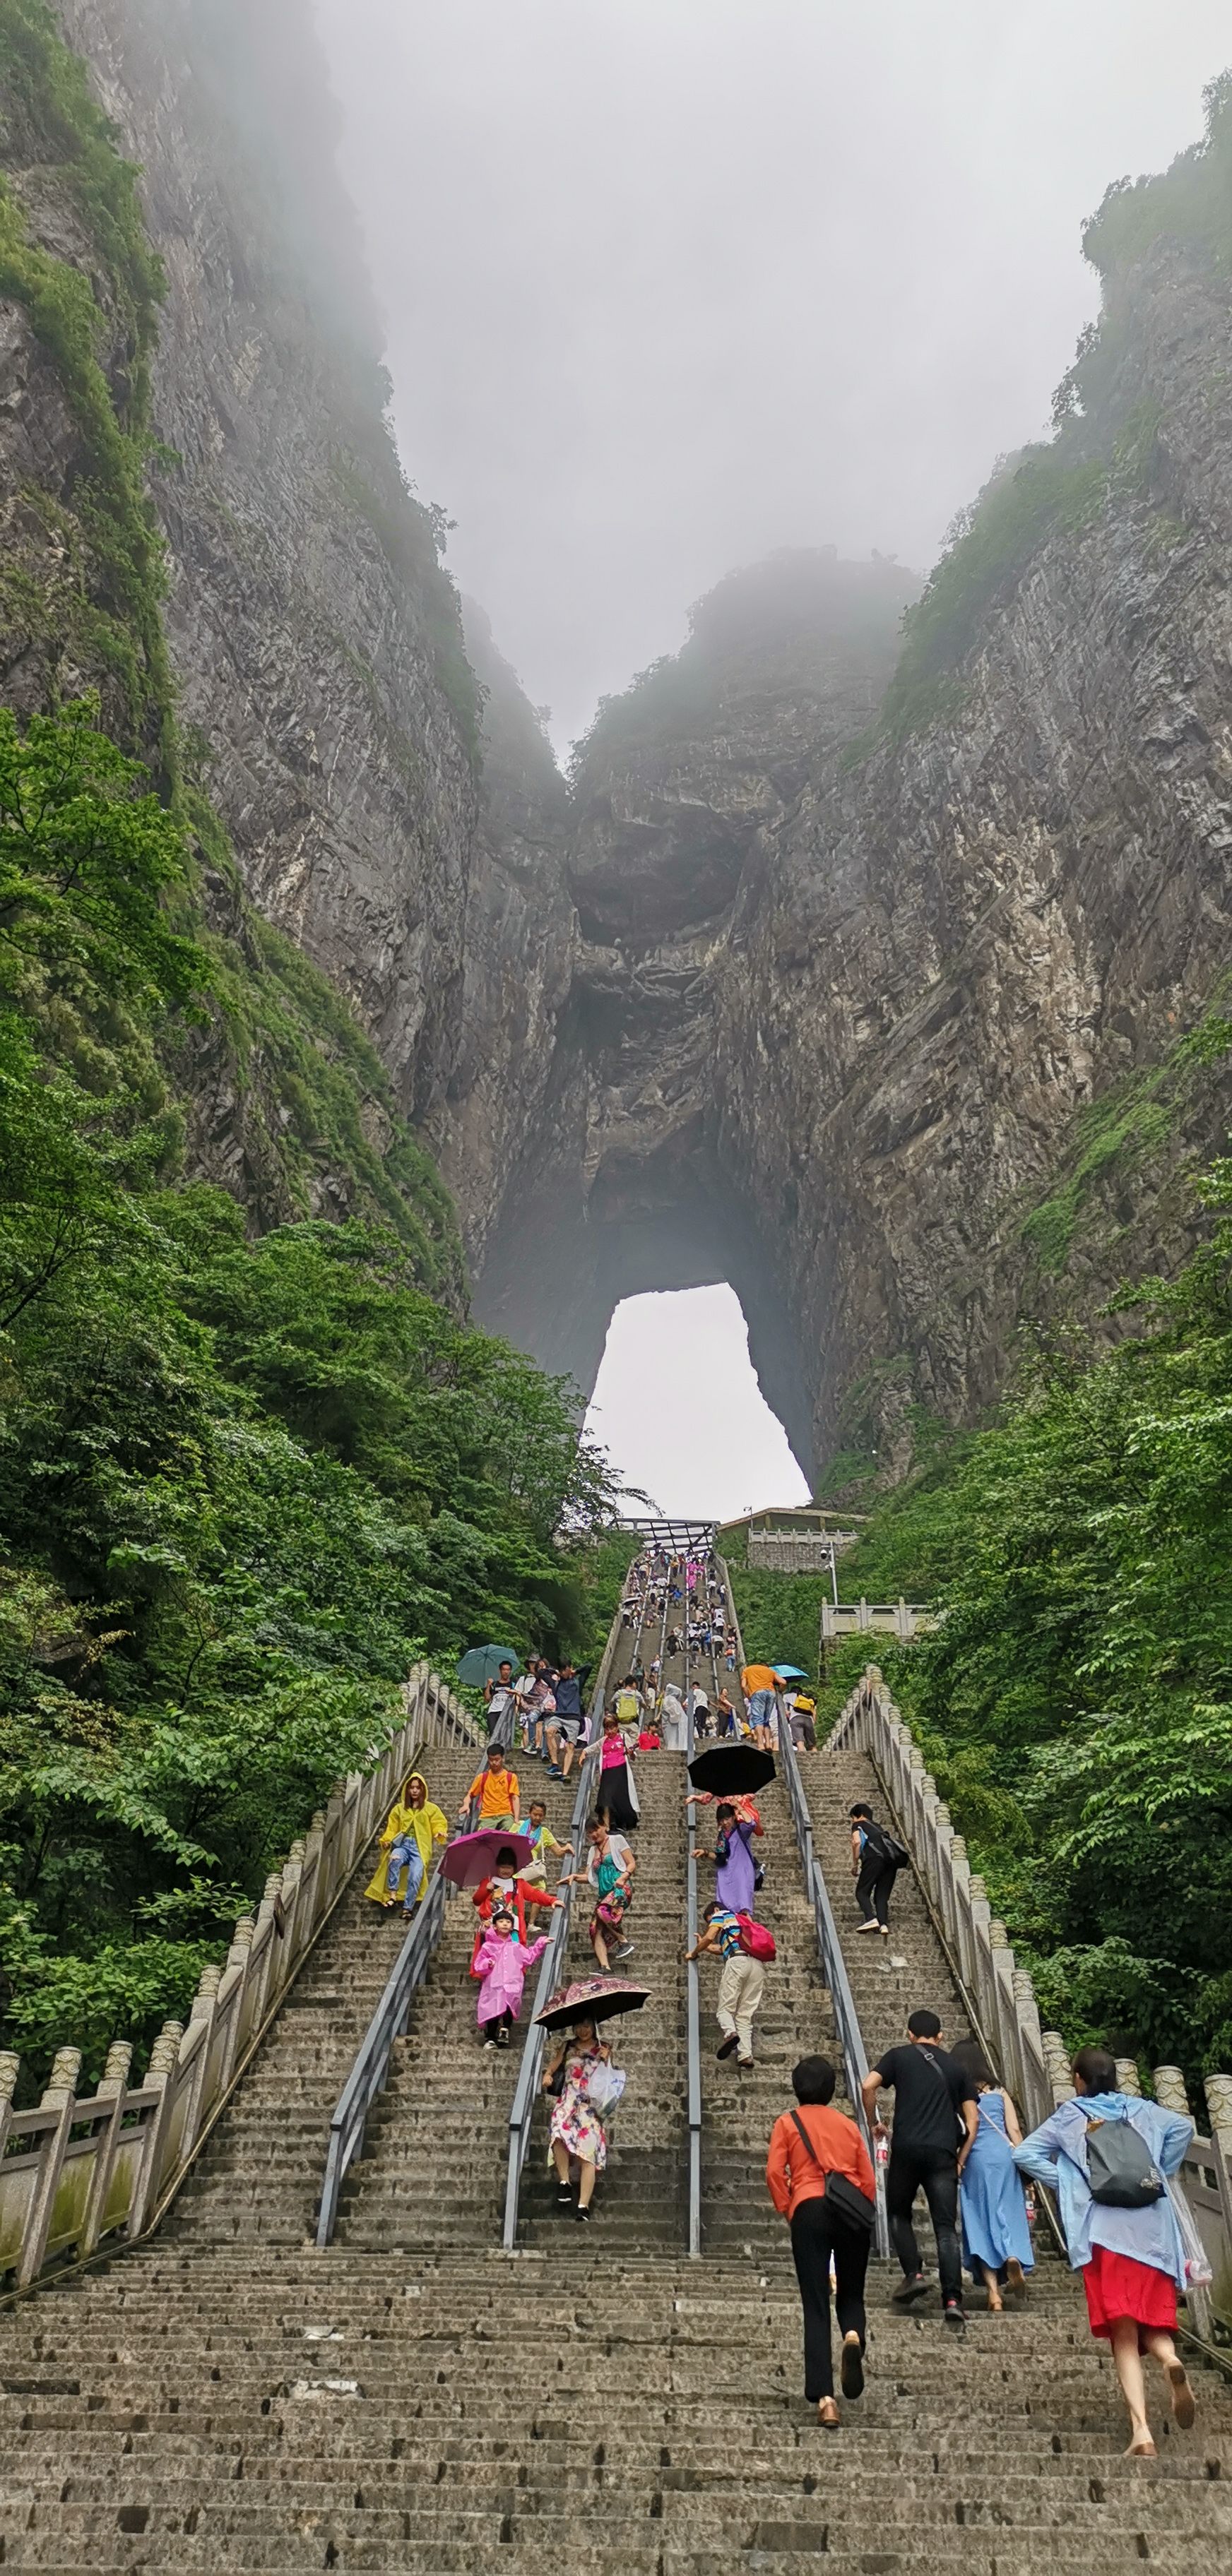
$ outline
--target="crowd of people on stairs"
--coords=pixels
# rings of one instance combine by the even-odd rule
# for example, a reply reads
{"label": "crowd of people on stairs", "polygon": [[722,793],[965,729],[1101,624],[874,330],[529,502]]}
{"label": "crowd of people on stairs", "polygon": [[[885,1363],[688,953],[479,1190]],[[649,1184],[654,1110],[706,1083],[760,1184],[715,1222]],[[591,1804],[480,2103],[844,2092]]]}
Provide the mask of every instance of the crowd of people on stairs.
{"label": "crowd of people on stairs", "polygon": [[[775,2120],[766,2155],[765,2186],[789,2229],[802,2310],[805,2390],[825,2430],[838,2428],[830,2308],[838,2325],[838,2394],[858,2400],[866,2371],[866,2276],[880,2188],[900,2277],[890,2305],[912,2312],[933,2298],[914,2219],[921,2194],[931,2221],[941,2322],[957,2336],[965,2330],[964,2274],[983,2287],[990,2315],[1023,2304],[1033,2266],[1034,2185],[1053,2194],[1071,2266],[1082,2274],[1091,2333],[1109,2343],[1129,2416],[1131,2456],[1153,2457],[1143,2361],[1158,2363],[1177,2425],[1193,2422],[1194,2397],[1176,2345],[1177,2299],[1195,2273],[1192,2222],[1170,2185],[1193,2135],[1192,2122],[1119,2089],[1115,2061],[1097,2048],[1080,2049],[1073,2063],[1074,2096],[1025,2139],[1014,2102],[973,2039],[947,2047],[940,2014],[926,2004],[909,2013],[904,2036],[870,2065],[854,2115],[836,2107],[839,2073],[823,2054],[803,2055],[791,2076],[795,2103]],[[574,1884],[588,1890],[587,1933],[596,1971],[542,2070],[559,2204],[588,2224],[608,2152],[608,2123],[625,2081],[602,2034],[600,1991],[631,1958],[639,1803],[634,1764],[638,1752],[683,1752],[689,1740],[742,1738],[773,1753],[786,1717],[797,1748],[815,1743],[815,1706],[804,1685],[791,1708],[760,1676],[741,1713],[717,1678],[720,1651],[733,1668],[739,1644],[725,1622],[725,1590],[708,1556],[646,1549],[632,1571],[622,1614],[636,1641],[656,1619],[665,1656],[693,1632],[709,1656],[717,1687],[662,1681],[664,1654],[637,1660],[586,1724],[583,1671],[534,1656],[515,1680],[510,1657],[485,1687],[489,1744],[456,1819],[497,1846],[473,1897],[477,1923],[471,1962],[482,2051],[508,2049],[530,1974],[549,1944],[542,1921]],[[766,1826],[752,1795],[713,1796],[687,1786],[689,1824],[713,1807],[714,1841],[692,1841],[689,1858],[714,1867],[714,1890],[687,1958],[719,1965],[717,2058],[752,2068],[755,2025],[776,1943],[755,1912],[765,1872]],[[368,1897],[411,1918],[423,1897],[434,1846],[447,1842],[447,1817],[415,1770],[388,1815]],[[864,1798],[848,1810],[856,1935],[889,1945],[893,1890],[911,1855]],[[542,1796],[524,1808],[514,1749],[562,1782],[584,1749],[594,1752],[594,1804],[581,1853],[552,1833]]]}

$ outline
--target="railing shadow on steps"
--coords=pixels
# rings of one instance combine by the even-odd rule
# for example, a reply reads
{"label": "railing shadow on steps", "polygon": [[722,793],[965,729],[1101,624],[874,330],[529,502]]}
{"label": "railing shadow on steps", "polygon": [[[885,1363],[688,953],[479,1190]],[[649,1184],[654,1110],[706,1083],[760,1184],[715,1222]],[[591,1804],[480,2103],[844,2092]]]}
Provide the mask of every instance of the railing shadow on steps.
{"label": "railing shadow on steps", "polygon": [[[688,2138],[688,2253],[691,2258],[701,2257],[701,2172],[702,2114],[700,2038],[700,1971],[694,1958],[686,1968],[686,2103]],[[699,1929],[697,1860],[694,1856],[694,1838],[697,1827],[697,1806],[691,1798],[685,1808],[687,1831],[686,1896],[686,1948],[691,1951],[696,1947]],[[695,1717],[689,1713],[686,1737],[686,1774],[695,1752]]]}
{"label": "railing shadow on steps", "polygon": [[437,1864],[411,1924],[331,2118],[329,2140],[316,2233],[317,2248],[327,2247],[334,2238],[342,2186],[352,2161],[362,2152],[366,2123],[373,2103],[386,2086],[394,2041],[405,2031],[413,1994],[424,1979],[444,1924],[447,1886]]}
{"label": "railing shadow on steps", "polygon": [[780,1707],[779,1730],[780,1758],[801,1859],[805,1893],[813,1912],[823,1979],[830,1995],[836,2034],[843,2061],[845,2087],[874,2165],[877,2212],[875,2243],[878,2257],[888,2259],[890,2247],[883,2172],[877,2162],[861,2090],[869,2065],[825,1876],[814,1850],[812,1819],[786,1714]]}
{"label": "railing shadow on steps", "polygon": [[[509,2253],[516,2247],[521,2183],[539,2090],[546,2035],[536,2018],[556,1986],[564,1981],[573,1903],[573,1887],[568,1885],[558,1897],[549,1942],[542,1959],[508,2122],[509,2136],[501,2248]],[[587,1812],[597,1777],[597,1743],[584,1754],[570,1825],[575,1867],[581,1864]]]}
{"label": "railing shadow on steps", "polygon": [[[813,1914],[823,1980],[829,1992],[838,2043],[842,2055],[845,2087],[871,2156],[873,2145],[860,2088],[869,2067],[825,1878],[815,1854],[811,1817],[785,1707],[779,1700],[778,1729],[781,1766],[800,1855],[805,1894]],[[876,2252],[881,2259],[888,2259],[890,2249],[883,2174],[873,2156],[877,2201]],[[720,1560],[727,1600],[728,1618],[736,1638],[739,1665],[744,1666],[744,1645],[729,1570],[724,1560]]]}
{"label": "railing shadow on steps", "polygon": [[413,1666],[403,1693],[406,1716],[372,1770],[342,1779],[281,1867],[267,1878],[259,1908],[239,1919],[225,1962],[203,1969],[187,2027],[169,2020],[154,2043],[144,2081],[130,2086],[131,2043],[113,2041],[95,2094],[77,2097],[81,2050],[57,2050],[42,2101],[33,2110],[12,2110],[20,2060],[0,2051],[0,2276],[20,2295],[50,2271],[91,2259],[104,2239],[129,2246],[158,2224],[270,2027],[304,1961],[315,1946],[413,1760],[441,1742],[482,1745],[481,1731],[447,1685],[425,1662]]}
{"label": "railing shadow on steps", "polygon": [[[546,2034],[536,2020],[556,1985],[563,1981],[573,1906],[573,1887],[567,1887],[558,1899],[547,1950],[543,1954],[508,2122],[509,2135],[501,2241],[503,2252],[512,2253],[516,2248],[520,2211],[520,2189],[539,2092]],[[583,1757],[570,1827],[575,1869],[581,1863],[587,1811],[597,1776],[598,1742],[608,1686],[623,1632],[622,1614],[624,1584],[609,1631],[591,1695],[588,1717],[589,1744]]]}
{"label": "railing shadow on steps", "polygon": [[[911,1854],[917,1884],[941,1941],[973,2029],[995,2073],[1012,2094],[1032,2129],[1074,2094],[1069,2055],[1060,2033],[1042,2030],[1032,1977],[1016,1965],[1005,1925],[993,1917],[983,1878],[971,1872],[965,1842],[957,1833],[908,1726],[889,1695],[878,1667],[869,1665],[843,1708],[825,1749],[862,1751],[870,1759]],[[1177,2178],[1207,2252],[1214,2278],[1212,2291],[1190,2289],[1186,2299],[1197,2339],[1227,2369],[1227,2355],[1209,2346],[1216,2317],[1223,2334],[1232,2333],[1232,2076],[1220,2072],[1204,2079],[1210,2134],[1195,2134]],[[1154,2070],[1154,2097],[1165,2109],[1192,2117],[1181,2069],[1164,2065]],[[1120,2089],[1136,2095],[1142,2089],[1134,2061],[1117,2060]]]}

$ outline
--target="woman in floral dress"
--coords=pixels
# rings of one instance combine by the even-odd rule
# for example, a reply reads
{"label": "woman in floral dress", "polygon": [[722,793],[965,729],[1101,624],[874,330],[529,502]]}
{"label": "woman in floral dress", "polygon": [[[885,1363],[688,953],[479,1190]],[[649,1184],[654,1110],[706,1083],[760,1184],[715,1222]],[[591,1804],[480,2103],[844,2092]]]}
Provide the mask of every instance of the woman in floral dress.
{"label": "woman in floral dress", "polygon": [[589,2081],[596,2068],[610,2060],[610,2046],[599,2041],[595,2023],[581,2019],[564,2039],[544,2070],[541,2089],[548,2092],[563,2066],[563,2086],[552,2108],[550,2127],[551,2152],[558,2176],[558,2204],[562,2209],[572,2205],[571,2161],[579,2166],[577,2219],[588,2222],[597,2174],[606,2164],[607,2142],[602,2119],[588,2097]]}

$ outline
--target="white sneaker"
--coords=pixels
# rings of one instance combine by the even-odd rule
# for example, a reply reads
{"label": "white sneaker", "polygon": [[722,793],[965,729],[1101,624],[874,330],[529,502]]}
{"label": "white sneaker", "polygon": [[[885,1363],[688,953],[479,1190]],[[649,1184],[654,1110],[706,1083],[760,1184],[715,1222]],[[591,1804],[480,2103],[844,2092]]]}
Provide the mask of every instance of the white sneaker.
{"label": "white sneaker", "polygon": [[857,1928],[858,1934],[878,1934],[880,1927],[876,1920],[872,1919],[861,1923]]}

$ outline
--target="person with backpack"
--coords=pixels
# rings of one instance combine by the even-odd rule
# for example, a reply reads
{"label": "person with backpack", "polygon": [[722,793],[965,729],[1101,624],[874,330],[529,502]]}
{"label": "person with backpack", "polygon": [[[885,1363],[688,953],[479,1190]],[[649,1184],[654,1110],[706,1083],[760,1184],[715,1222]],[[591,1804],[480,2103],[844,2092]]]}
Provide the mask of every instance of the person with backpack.
{"label": "person with backpack", "polygon": [[1132,2427],[1127,2457],[1156,2457],[1146,2406],[1143,2355],[1153,2356],[1163,2370],[1176,2426],[1186,2430],[1194,2422],[1194,2396],[1174,2342],[1177,2294],[1188,2286],[1187,2253],[1166,2177],[1178,2171],[1194,2133],[1193,2121],[1119,2089],[1115,2060],[1100,2048],[1079,2049],[1071,2069],[1077,2093],[1013,2151],[1018,2169],[1055,2193],[1071,2267],[1082,2271],[1091,2333],[1109,2343]]}
{"label": "person with backpack", "polygon": [[862,2081],[862,2099],[875,2139],[888,2134],[877,2110],[881,2087],[895,2091],[895,2114],[886,2179],[886,2205],[891,2238],[905,2277],[891,2297],[895,2305],[908,2306],[928,2292],[911,2217],[917,2191],[923,2187],[934,2227],[944,2323],[961,2331],[966,2323],[962,2300],[961,2254],[957,2230],[959,2146],[969,2149],[979,2118],[973,2079],[943,2049],[941,2020],[930,2008],[914,2010],[907,2021],[907,2045],[887,2049]]}
{"label": "person with backpack", "polygon": [[749,1916],[715,1898],[706,1909],[703,1927],[695,1946],[684,1954],[688,1963],[705,1954],[718,1954],[723,1962],[715,2011],[723,2036],[716,2056],[723,2061],[735,2051],[739,2067],[753,2067],[752,2029],[764,1990],[765,1962],[776,1955],[772,1934]]}
{"label": "person with backpack", "polygon": [[830,2303],[831,2265],[834,2273],[834,2307],[841,2337],[840,2384],[844,2397],[853,2401],[863,2393],[866,2322],[864,2284],[876,2219],[875,2176],[857,2122],[831,2108],[836,2084],[835,2067],[822,2056],[802,2059],[793,2070],[792,2083],[798,2108],[780,2115],[770,2136],[765,2179],[776,2210],[788,2220],[803,2313],[806,2399],[816,2405],[823,2429],[838,2429],[840,2418],[834,2395]]}
{"label": "person with backpack", "polygon": [[910,1856],[889,1829],[875,1821],[871,1807],[863,1800],[850,1807],[852,1872],[856,1882],[855,1895],[864,1919],[858,1928],[860,1933],[879,1933],[889,1939],[888,1909],[897,1873]]}

